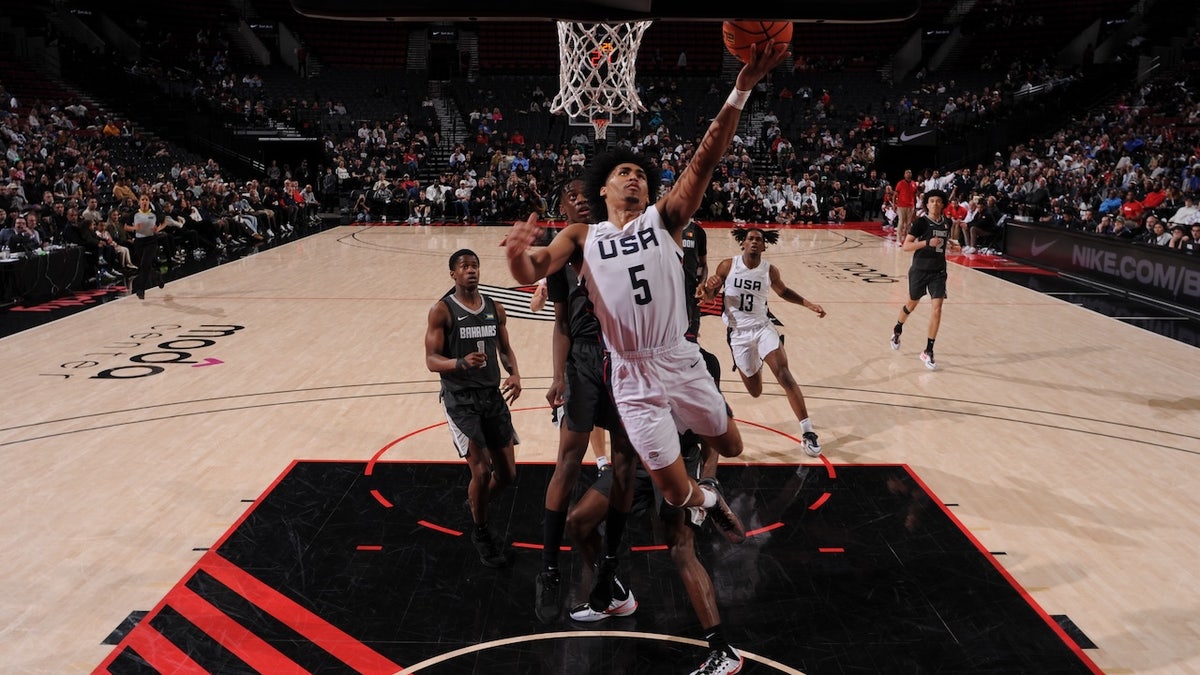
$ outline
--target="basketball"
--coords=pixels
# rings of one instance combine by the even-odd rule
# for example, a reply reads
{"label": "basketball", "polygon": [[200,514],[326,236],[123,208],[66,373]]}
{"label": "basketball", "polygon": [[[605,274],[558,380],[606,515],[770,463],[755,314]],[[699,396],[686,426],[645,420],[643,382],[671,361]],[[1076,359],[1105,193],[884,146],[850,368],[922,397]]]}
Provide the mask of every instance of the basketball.
{"label": "basketball", "polygon": [[793,31],[793,26],[791,22],[783,21],[764,21],[745,20],[741,21],[725,21],[722,26],[723,40],[726,47],[736,58],[743,62],[747,61],[754,45],[760,45],[765,46],[772,42],[790,43]]}

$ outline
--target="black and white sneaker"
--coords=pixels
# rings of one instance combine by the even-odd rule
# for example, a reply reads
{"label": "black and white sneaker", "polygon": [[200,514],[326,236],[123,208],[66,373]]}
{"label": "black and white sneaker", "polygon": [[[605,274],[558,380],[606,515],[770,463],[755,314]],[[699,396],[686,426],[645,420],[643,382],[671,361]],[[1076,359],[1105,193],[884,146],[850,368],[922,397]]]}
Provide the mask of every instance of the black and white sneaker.
{"label": "black and white sneaker", "polygon": [[561,584],[561,576],[559,571],[555,569],[548,569],[539,573],[536,579],[535,613],[540,622],[548,624],[559,620],[561,608],[560,590]]}
{"label": "black and white sneaker", "polygon": [[739,518],[730,508],[723,496],[715,478],[705,478],[698,481],[700,489],[713,494],[716,498],[716,504],[707,509],[712,520],[728,539],[735,544],[739,544],[745,541],[746,533],[743,525]]}
{"label": "black and white sneaker", "polygon": [[620,617],[632,615],[638,609],[638,603],[632,591],[627,588],[615,575],[610,577],[610,583],[605,585],[609,588],[611,597],[601,610],[594,609],[590,597],[589,602],[582,603],[572,608],[570,612],[571,620],[588,623],[598,621],[612,617]]}
{"label": "black and white sneaker", "polygon": [[901,335],[894,332],[891,337],[890,342],[890,346],[892,350],[899,350],[901,341]]}
{"label": "black and white sneaker", "polygon": [[805,453],[811,457],[818,457],[822,454],[822,449],[818,441],[818,435],[814,432],[805,432],[802,434],[803,448]]}
{"label": "black and white sneaker", "polygon": [[618,567],[618,559],[612,556],[605,555],[597,562],[593,582],[593,586],[590,592],[587,604],[596,611],[606,611],[613,599],[623,596],[616,591],[625,589],[616,581],[616,574]]}
{"label": "black and white sneaker", "polygon": [[711,651],[706,659],[697,670],[693,671],[690,675],[732,675],[740,672],[743,666],[743,656],[732,647],[728,647],[729,652],[724,649],[716,649]]}

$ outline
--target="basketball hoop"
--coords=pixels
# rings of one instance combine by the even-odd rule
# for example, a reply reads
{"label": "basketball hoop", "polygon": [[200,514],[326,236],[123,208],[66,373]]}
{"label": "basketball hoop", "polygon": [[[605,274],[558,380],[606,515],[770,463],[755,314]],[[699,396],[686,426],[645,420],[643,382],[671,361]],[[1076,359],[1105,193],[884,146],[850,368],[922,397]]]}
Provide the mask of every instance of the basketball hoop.
{"label": "basketball hoop", "polygon": [[592,24],[574,21],[557,21],[560,50],[560,90],[552,104],[551,113],[565,113],[570,116],[589,115],[598,141],[605,138],[607,126],[614,113],[644,111],[644,107],[637,93],[636,84],[636,59],[642,36],[653,21],[640,21],[610,24],[602,23]]}
{"label": "basketball hoop", "polygon": [[602,141],[606,139],[606,130],[609,123],[609,119],[601,117],[594,117],[591,121],[595,131],[595,139],[598,141]]}

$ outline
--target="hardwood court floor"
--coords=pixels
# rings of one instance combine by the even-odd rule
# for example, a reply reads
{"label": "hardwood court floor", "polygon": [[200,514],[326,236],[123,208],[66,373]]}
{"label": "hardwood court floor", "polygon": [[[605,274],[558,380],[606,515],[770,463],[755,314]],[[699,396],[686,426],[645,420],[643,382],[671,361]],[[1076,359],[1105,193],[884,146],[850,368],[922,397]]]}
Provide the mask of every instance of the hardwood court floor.
{"label": "hardwood court floor", "polygon": [[[129,296],[0,340],[7,362],[0,380],[8,399],[0,433],[6,480],[2,503],[6,524],[0,539],[0,661],[8,672],[88,672],[108,658],[114,647],[100,643],[134,611],[153,609],[296,460],[452,461],[449,442],[395,443],[401,438],[442,421],[435,378],[424,369],[422,344],[427,310],[451,284],[445,260],[457,247],[473,247],[483,259],[482,279],[507,305],[526,390],[515,406],[520,462],[550,462],[556,445],[543,396],[550,372],[548,316],[530,316],[503,262],[502,230],[483,228],[339,227],[172,283],[141,301]],[[790,229],[768,253],[790,286],[826,307],[826,319],[775,299],[770,308],[783,324],[791,367],[802,385],[829,461],[834,465],[906,465],[1046,614],[1067,616],[1095,646],[1086,656],[1106,673],[1200,673],[1200,594],[1190,580],[1199,551],[1200,502],[1193,477],[1200,452],[1200,397],[1196,349],[966,267],[953,267],[938,348],[939,372],[928,372],[918,360],[928,303],[913,313],[901,351],[887,349],[887,336],[905,294],[908,256],[871,233],[845,228]],[[799,430],[777,386],[751,400],[727,371],[724,389],[746,436],[747,454],[728,466],[810,463],[787,436]],[[700,342],[729,365],[719,318],[704,318]],[[710,229],[710,265],[735,252],[731,238]],[[296,518],[304,519],[308,505],[296,503]]]}

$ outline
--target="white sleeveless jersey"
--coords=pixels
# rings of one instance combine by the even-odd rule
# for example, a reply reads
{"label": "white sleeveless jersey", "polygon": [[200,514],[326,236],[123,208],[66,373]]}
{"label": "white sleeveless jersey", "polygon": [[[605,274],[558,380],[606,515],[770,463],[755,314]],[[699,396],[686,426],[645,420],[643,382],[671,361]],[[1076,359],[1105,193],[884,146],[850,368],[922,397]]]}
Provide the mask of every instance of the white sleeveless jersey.
{"label": "white sleeveless jersey", "polygon": [[746,266],[741,255],[733,257],[729,273],[725,279],[724,292],[724,307],[722,318],[728,328],[741,329],[761,327],[769,323],[767,312],[767,302],[770,285],[770,263],[760,258],[760,264],[753,269]]}
{"label": "white sleeveless jersey", "polygon": [[616,354],[628,354],[677,344],[683,341],[688,324],[681,250],[666,228],[656,207],[651,205],[644,213],[631,221],[622,230],[609,221],[589,226],[580,278],[594,305],[608,349]]}

